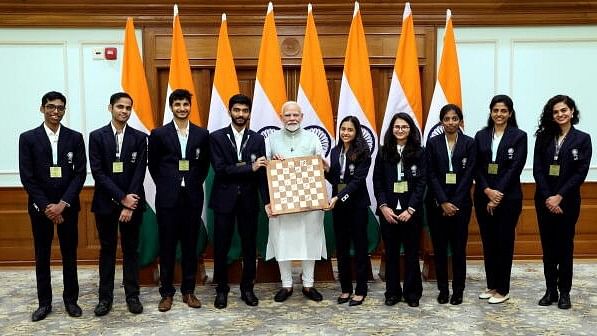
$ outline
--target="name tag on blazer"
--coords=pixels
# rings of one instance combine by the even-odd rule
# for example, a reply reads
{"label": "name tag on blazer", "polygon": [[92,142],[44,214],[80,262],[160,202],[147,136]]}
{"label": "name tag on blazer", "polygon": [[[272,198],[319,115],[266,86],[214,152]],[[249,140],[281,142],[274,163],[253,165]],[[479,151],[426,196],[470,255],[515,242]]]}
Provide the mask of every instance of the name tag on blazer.
{"label": "name tag on blazer", "polygon": [[394,193],[404,193],[408,192],[408,185],[407,181],[398,181],[394,183],[393,189]]}
{"label": "name tag on blazer", "polygon": [[62,178],[62,170],[60,166],[51,166],[50,169],[50,178]]}
{"label": "name tag on blazer", "polygon": [[179,160],[179,171],[189,171],[190,164],[189,166],[189,160]]}
{"label": "name tag on blazer", "polygon": [[123,162],[121,161],[116,161],[112,163],[112,172],[115,173],[122,173],[123,171]]}
{"label": "name tag on blazer", "polygon": [[451,172],[447,172],[445,176],[445,183],[448,184],[456,184],[457,182],[457,178],[456,173]]}
{"label": "name tag on blazer", "polygon": [[559,176],[560,172],[560,165],[556,164],[551,164],[549,167],[549,176]]}
{"label": "name tag on blazer", "polygon": [[488,164],[488,168],[487,170],[488,174],[493,175],[497,175],[498,173],[498,164],[496,163],[490,163]]}

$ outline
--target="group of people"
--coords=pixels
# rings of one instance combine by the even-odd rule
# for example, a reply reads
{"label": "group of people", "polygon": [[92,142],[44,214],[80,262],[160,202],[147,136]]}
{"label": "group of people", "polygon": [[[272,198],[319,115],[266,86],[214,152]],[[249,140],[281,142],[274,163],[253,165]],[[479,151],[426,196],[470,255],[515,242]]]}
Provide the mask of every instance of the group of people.
{"label": "group of people", "polygon": [[[118,232],[123,255],[123,282],[128,310],[137,315],[144,310],[139,298],[137,246],[139,242],[139,229],[146,202],[143,184],[147,168],[156,185],[155,203],[159,234],[160,295],[159,312],[170,311],[176,291],[173,282],[177,246],[180,242],[182,277],[180,288],[183,302],[194,309],[202,306],[196,295],[197,244],[204,199],[203,184],[211,164],[215,175],[208,205],[214,212],[214,281],[216,285],[215,308],[226,308],[228,299],[227,257],[235,227],[240,236],[243,264],[240,297],[250,307],[260,303],[253,290],[256,273],[256,238],[260,199],[270,220],[266,259],[277,259],[282,285],[273,300],[281,303],[293,294],[292,260],[302,261],[302,294],[312,301],[321,301],[323,297],[314,286],[314,262],[327,257],[322,210],[280,215],[272,214],[268,192],[266,169],[269,161],[311,155],[324,155],[318,136],[300,127],[304,115],[296,102],[286,102],[281,108],[282,129],[265,138],[248,128],[252,106],[250,98],[239,93],[230,98],[228,108],[231,124],[212,133],[190,122],[191,92],[178,88],[168,97],[173,121],[151,131],[150,137],[128,125],[134,100],[125,92],[112,94],[108,107],[111,123],[89,134],[89,161],[95,185],[92,205],[101,246],[99,262],[99,298],[94,314],[102,317],[112,309]],[[466,247],[473,200],[483,242],[487,287],[478,297],[497,304],[508,300],[516,224],[522,208],[520,177],[527,155],[527,134],[518,128],[511,98],[500,94],[491,100],[488,124],[472,139],[461,132],[463,113],[458,105],[444,105],[439,116],[444,133],[428,140],[426,149],[421,146],[421,135],[408,113],[394,114],[374,163],[373,186],[386,256],[386,305],[394,305],[404,299],[411,308],[419,305],[422,289],[419,261],[419,238],[425,206],[434,248],[439,292],[438,303],[462,304],[466,272]],[[29,196],[28,207],[34,239],[39,307],[32,315],[33,322],[44,319],[51,311],[50,249],[56,225],[62,255],[65,311],[75,318],[83,313],[78,305],[77,252],[79,194],[86,178],[86,156],[83,135],[60,124],[66,110],[66,97],[54,90],[43,95],[39,111],[44,115],[44,124],[19,136],[19,169],[22,182]],[[535,201],[543,250],[547,291],[538,304],[547,306],[557,301],[560,308],[570,308],[574,227],[580,210],[580,188],[588,172],[592,149],[590,136],[572,127],[579,122],[579,111],[570,96],[555,96],[546,103],[537,129],[533,172],[537,186]],[[338,143],[331,151],[329,163],[324,161],[325,175],[333,190],[328,208],[332,211],[341,292],[337,299],[338,304],[361,305],[367,296],[368,264],[367,222],[370,203],[366,180],[373,161],[358,118],[349,115],[340,122]],[[452,296],[449,291],[447,262],[450,248],[453,266]],[[400,247],[404,247],[404,287],[400,282]],[[353,287],[351,249],[354,256],[356,287]],[[475,180],[474,198],[469,190]]]}

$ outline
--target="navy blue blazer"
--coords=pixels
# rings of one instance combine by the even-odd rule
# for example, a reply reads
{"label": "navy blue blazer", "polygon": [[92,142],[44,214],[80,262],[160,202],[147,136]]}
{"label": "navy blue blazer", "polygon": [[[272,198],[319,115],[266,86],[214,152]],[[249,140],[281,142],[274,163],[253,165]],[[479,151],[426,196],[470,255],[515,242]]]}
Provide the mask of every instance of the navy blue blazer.
{"label": "navy blue blazer", "polygon": [[[560,194],[564,200],[568,201],[573,199],[580,200],[580,187],[587,176],[592,154],[592,147],[590,135],[577,129],[572,127],[561,146],[558,158],[555,164],[560,164],[560,169],[559,176],[549,176],[549,166],[554,163],[555,143],[555,139],[550,139],[546,141],[540,141],[544,139],[538,138],[535,144],[534,153],[534,158],[533,173],[536,183],[536,197],[542,201],[553,195]],[[541,144],[549,143],[547,147],[541,146]]]}
{"label": "navy blue blazer", "polygon": [[345,188],[338,193],[338,184],[340,184],[340,171],[341,169],[339,157],[342,150],[342,146],[337,146],[332,149],[330,156],[330,169],[325,175],[327,180],[332,184],[332,196],[337,196],[339,202],[352,206],[361,207],[366,207],[370,205],[370,200],[366,180],[372,160],[369,154],[366,158],[356,163],[346,157],[345,171],[342,183],[346,184]]}
{"label": "navy blue blazer", "polygon": [[215,173],[210,198],[209,205],[214,211],[222,213],[231,213],[238,204],[243,211],[257,212],[259,208],[258,189],[265,204],[269,203],[266,172],[263,167],[256,172],[252,171],[252,164],[256,159],[265,155],[265,144],[263,136],[249,129],[245,130],[241,143],[241,161],[238,160],[236,145],[234,136],[231,126],[227,126],[210,134],[210,160]]}
{"label": "navy blue blazer", "polygon": [[189,192],[191,203],[202,209],[204,197],[203,185],[209,169],[209,132],[205,129],[190,123],[188,138],[184,159],[189,161],[189,171],[179,171],[179,160],[183,159],[176,129],[173,121],[165,125],[152,130],[148,143],[148,168],[156,186],[156,196],[155,203],[157,208],[163,207],[167,208],[174,207],[181,189],[181,183],[184,176],[185,187]]}
{"label": "navy blue blazer", "polygon": [[147,135],[127,125],[121,146],[120,159],[123,163],[123,173],[113,173],[113,164],[116,160],[116,144],[112,126],[108,125],[91,132],[89,138],[89,158],[91,171],[95,181],[95,188],[91,210],[96,213],[105,214],[111,213],[116,209],[122,209],[121,200],[128,194],[135,194],[140,197],[138,210],[144,209],[145,197],[143,183],[147,165]]}
{"label": "navy blue blazer", "polygon": [[525,132],[515,127],[507,126],[504,132],[497,151],[496,162],[498,165],[498,171],[496,175],[492,175],[488,174],[488,165],[492,160],[492,145],[493,129],[486,127],[476,133],[475,139],[475,143],[477,154],[477,161],[475,171],[475,197],[487,198],[483,191],[487,187],[500,191],[504,194],[504,200],[522,200],[522,190],[520,182],[520,176],[525,164],[527,156],[527,136]]}
{"label": "navy blue blazer", "polygon": [[61,166],[62,178],[50,178],[50,168],[53,164],[51,145],[43,125],[21,134],[19,140],[19,171],[21,181],[29,196],[28,203],[28,213],[39,213],[43,215],[46,207],[51,203],[58,203],[62,200],[70,204],[71,211],[78,211],[80,208],[79,195],[86,178],[86,159],[85,148],[82,134],[66,127],[61,124],[58,142],[57,166]]}
{"label": "navy blue blazer", "polygon": [[422,207],[426,185],[426,160],[423,148],[422,147],[416,155],[414,163],[409,166],[405,165],[403,171],[404,177],[408,184],[408,191],[404,193],[394,193],[394,183],[398,180],[397,175],[397,164],[387,161],[382,158],[382,150],[380,149],[375,160],[373,179],[374,192],[377,202],[377,209],[376,213],[381,216],[380,206],[384,204],[395,210],[399,199],[403,211],[409,207],[411,207],[417,211],[421,211]]}
{"label": "navy blue blazer", "polygon": [[456,174],[456,184],[446,184],[446,175],[449,171],[447,148],[444,134],[435,136],[428,140],[425,150],[427,158],[427,165],[429,192],[429,196],[439,204],[446,202],[450,202],[459,208],[469,207],[472,206],[471,193],[476,157],[476,150],[473,138],[459,132],[452,154],[452,172]]}

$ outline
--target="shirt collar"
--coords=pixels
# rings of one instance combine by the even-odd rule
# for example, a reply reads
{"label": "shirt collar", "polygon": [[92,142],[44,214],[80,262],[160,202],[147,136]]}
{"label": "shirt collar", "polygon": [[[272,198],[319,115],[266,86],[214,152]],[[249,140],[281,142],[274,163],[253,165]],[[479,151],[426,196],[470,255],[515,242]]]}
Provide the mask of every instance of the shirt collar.
{"label": "shirt collar", "polygon": [[[110,122],[110,125],[112,129],[112,133],[115,134],[116,134],[117,130],[112,122]],[[123,136],[125,132],[127,127],[127,124],[125,124],[122,130],[122,134]]]}
{"label": "shirt collar", "polygon": [[[186,124],[186,132],[187,136],[189,133],[189,129],[190,123],[187,119]],[[179,128],[177,123],[174,121],[172,121],[174,125],[177,132],[179,133],[181,132],[180,128]]]}
{"label": "shirt collar", "polygon": [[231,128],[234,136],[237,137],[243,138],[246,127],[244,128],[239,132],[236,130],[236,128],[231,125],[230,126]]}
{"label": "shirt collar", "polygon": [[61,128],[61,124],[59,124],[59,126],[56,132],[52,131],[44,122],[43,124],[44,128],[46,133],[48,137],[54,136],[59,137],[60,132]]}

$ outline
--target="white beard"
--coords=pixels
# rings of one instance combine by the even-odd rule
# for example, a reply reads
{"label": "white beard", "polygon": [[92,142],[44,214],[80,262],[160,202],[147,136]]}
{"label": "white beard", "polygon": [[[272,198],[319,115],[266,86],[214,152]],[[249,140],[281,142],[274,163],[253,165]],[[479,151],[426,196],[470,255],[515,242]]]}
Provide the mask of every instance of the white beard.
{"label": "white beard", "polygon": [[297,131],[300,127],[300,124],[296,123],[298,124],[286,125],[284,126],[286,130],[290,131],[288,132],[293,132]]}

